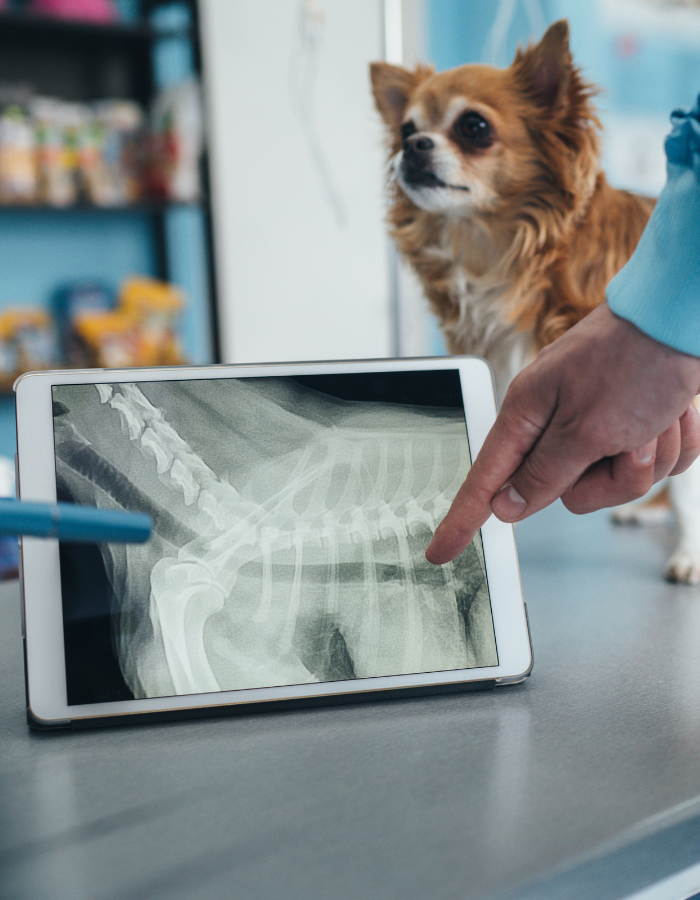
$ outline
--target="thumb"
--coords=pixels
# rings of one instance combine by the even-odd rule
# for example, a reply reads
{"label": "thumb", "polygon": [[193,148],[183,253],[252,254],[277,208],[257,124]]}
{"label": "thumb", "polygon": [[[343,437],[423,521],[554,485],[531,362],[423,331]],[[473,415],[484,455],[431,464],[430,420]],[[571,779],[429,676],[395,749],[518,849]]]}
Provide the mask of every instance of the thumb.
{"label": "thumb", "polygon": [[501,520],[507,522],[519,521],[546,507],[557,499],[594,463],[604,455],[587,444],[576,428],[572,430],[569,422],[562,428],[555,418],[544,430],[539,440],[525,457],[520,465],[492,500],[492,511]]}

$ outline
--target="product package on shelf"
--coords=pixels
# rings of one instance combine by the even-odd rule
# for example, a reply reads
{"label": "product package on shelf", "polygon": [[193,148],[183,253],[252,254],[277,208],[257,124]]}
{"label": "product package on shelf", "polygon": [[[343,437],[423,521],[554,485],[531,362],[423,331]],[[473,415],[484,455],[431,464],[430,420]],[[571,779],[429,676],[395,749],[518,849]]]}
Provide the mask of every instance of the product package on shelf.
{"label": "product package on shelf", "polygon": [[11,308],[0,312],[0,391],[9,392],[16,377],[23,372],[37,370],[55,368],[60,364],[60,354],[55,324],[49,313],[43,309],[33,308]]}
{"label": "product package on shelf", "polygon": [[27,87],[0,84],[0,204],[39,204],[62,207],[84,204],[102,207],[125,206],[145,199],[167,202],[197,202],[201,196],[200,162],[203,149],[203,116],[199,84],[194,78],[164,89],[155,97],[148,122],[144,112],[135,101],[115,99],[84,103],[68,102],[54,97],[32,96]]}
{"label": "product package on shelf", "polygon": [[142,184],[143,152],[145,117],[140,107],[135,102],[124,100],[107,100],[94,103],[95,120],[94,127],[99,139],[100,155],[99,175],[92,188],[92,200],[99,205],[122,205],[135,202],[142,198],[143,191]]}
{"label": "product package on shelf", "polygon": [[115,305],[114,292],[108,287],[98,282],[83,282],[63,286],[54,293],[53,307],[59,334],[64,362],[70,367],[82,368],[91,366],[91,359],[83,342],[76,337],[75,322],[82,315],[107,312],[113,309]]}
{"label": "product package on shelf", "polygon": [[8,308],[0,312],[0,392],[9,393],[15,379],[23,372],[59,368],[121,367],[177,365],[185,364],[177,333],[177,324],[185,303],[183,292],[173,285],[150,278],[134,276],[125,280],[117,296],[105,285],[89,282],[67,285],[55,291],[52,311],[43,308],[23,307]]}
{"label": "product package on shelf", "polygon": [[144,158],[146,142],[146,117],[139,105],[131,100],[105,100],[89,104],[68,102],[54,97],[33,96],[27,87],[0,84],[0,204],[39,204],[58,207],[69,207],[79,203],[104,207],[121,206],[138,202],[144,196]]}
{"label": "product package on shelf", "polygon": [[121,289],[117,308],[106,311],[77,311],[73,318],[75,341],[89,366],[114,368],[118,367],[176,365],[184,363],[176,332],[177,320],[184,306],[184,299],[181,291],[169,284],[152,279],[135,277],[125,281]]}
{"label": "product package on shelf", "polygon": [[21,86],[0,86],[0,203],[30,203],[34,198],[36,190],[36,174],[34,154],[34,130],[29,108],[30,93],[28,88]]}
{"label": "product package on shelf", "polygon": [[77,201],[77,187],[75,173],[77,158],[71,143],[71,134],[77,127],[76,120],[79,114],[76,110],[76,104],[68,104],[53,98],[43,97],[34,97],[30,105],[35,131],[35,145],[37,180],[37,189],[35,198],[37,202],[59,207],[71,205]]}
{"label": "product package on shelf", "polygon": [[28,10],[33,14],[54,18],[70,19],[103,24],[110,24],[117,21],[119,17],[119,9],[113,0],[31,0],[28,4]]}
{"label": "product package on shelf", "polygon": [[198,82],[194,79],[187,80],[162,90],[155,99],[151,112],[145,178],[145,188],[148,195],[178,202],[196,202],[201,197],[200,162],[203,146],[203,116],[201,96]]}
{"label": "product package on shelf", "polygon": [[36,132],[35,141],[38,181],[37,200],[48,205],[69,206],[79,201],[100,206],[119,206],[139,200],[141,195],[140,158],[139,149],[143,136],[144,116],[139,106],[131,101],[101,101],[91,105],[66,102],[52,98],[36,97],[31,104],[32,116]]}

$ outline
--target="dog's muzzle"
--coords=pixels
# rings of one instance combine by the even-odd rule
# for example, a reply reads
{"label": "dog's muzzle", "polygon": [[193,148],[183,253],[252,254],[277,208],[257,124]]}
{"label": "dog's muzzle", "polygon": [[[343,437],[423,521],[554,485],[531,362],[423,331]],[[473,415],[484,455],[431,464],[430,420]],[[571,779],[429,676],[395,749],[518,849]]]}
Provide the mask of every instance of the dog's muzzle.
{"label": "dog's muzzle", "polygon": [[432,152],[435,148],[434,142],[429,136],[417,134],[411,136],[404,142],[400,173],[402,178],[407,185],[414,187],[442,187],[446,186],[444,182],[436,176],[432,169],[433,162]]}

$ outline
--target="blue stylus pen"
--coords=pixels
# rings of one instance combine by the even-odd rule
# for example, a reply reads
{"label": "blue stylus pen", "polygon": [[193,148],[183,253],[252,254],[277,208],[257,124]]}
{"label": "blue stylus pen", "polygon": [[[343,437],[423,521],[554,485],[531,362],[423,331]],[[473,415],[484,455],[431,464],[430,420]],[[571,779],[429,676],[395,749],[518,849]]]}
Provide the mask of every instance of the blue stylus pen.
{"label": "blue stylus pen", "polygon": [[149,539],[153,523],[148,514],[102,509],[65,503],[49,504],[1,498],[0,503],[0,535],[23,535],[39,537],[56,538],[66,541],[83,542],[109,542],[142,543]]}

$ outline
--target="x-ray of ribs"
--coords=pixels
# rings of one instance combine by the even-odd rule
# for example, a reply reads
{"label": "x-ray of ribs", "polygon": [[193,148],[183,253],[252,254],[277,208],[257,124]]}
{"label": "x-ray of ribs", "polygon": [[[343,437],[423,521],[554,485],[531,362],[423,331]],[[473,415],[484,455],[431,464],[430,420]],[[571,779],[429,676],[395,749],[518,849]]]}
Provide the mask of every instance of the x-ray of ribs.
{"label": "x-ray of ribs", "polygon": [[55,390],[58,485],[77,501],[105,506],[147,509],[155,519],[155,534],[146,546],[103,545],[102,550],[116,605],[114,641],[124,677],[137,698],[497,665],[497,657],[481,547],[477,542],[453,564],[433,568],[424,558],[425,547],[469,468],[464,418],[458,412],[330,398],[280,378],[267,379],[61,387]]}

